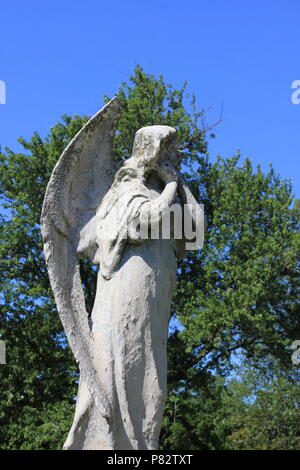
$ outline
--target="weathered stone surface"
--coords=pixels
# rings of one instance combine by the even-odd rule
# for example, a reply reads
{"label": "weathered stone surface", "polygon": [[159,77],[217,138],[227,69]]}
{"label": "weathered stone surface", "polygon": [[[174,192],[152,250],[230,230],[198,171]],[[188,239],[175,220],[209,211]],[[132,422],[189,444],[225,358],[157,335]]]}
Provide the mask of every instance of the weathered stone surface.
{"label": "weathered stone surface", "polygon": [[[42,216],[42,227],[45,255],[50,279],[58,310],[71,347],[80,368],[80,381],[74,421],[65,445],[64,449],[156,449],[166,397],[167,360],[166,354],[169,314],[176,273],[176,256],[183,252],[182,240],[141,238],[141,226],[168,210],[177,196],[197,204],[183,181],[179,181],[175,167],[179,165],[174,129],[167,126],[152,126],[141,129],[137,132],[133,147],[133,154],[118,171],[115,166],[112,151],[114,128],[121,111],[118,100],[114,99],[92,118],[73,140],[61,156],[54,170],[46,192]],[[99,265],[96,296],[90,323],[86,312],[78,265],[79,256],[87,256]]]}

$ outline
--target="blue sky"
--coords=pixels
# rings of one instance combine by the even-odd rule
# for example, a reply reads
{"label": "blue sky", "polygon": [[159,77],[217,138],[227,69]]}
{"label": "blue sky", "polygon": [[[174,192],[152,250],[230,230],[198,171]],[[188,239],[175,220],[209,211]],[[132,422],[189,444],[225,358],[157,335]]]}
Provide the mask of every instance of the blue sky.
{"label": "blue sky", "polygon": [[300,78],[300,35],[299,30],[300,0],[188,0],[184,2],[176,0],[127,1],[77,0],[28,1],[2,0],[0,6],[0,79],[5,81],[7,89],[7,103],[0,106],[0,144],[19,151],[16,139],[19,135],[29,139],[35,129],[44,136],[57,121],[62,113],[94,114],[101,106],[103,94],[113,95],[121,81],[127,80],[137,63],[141,64],[148,73],[164,75],[166,81],[178,87],[187,79],[189,92],[196,92],[198,107],[212,107],[208,113],[209,123],[218,119],[222,102],[224,102],[223,122],[216,129],[216,138],[209,146],[211,155],[231,156],[239,147],[243,157],[248,156],[254,164],[261,163],[266,171],[271,161],[282,177],[292,178],[296,195],[300,196],[299,170],[300,166],[300,106],[291,103],[292,82]]}

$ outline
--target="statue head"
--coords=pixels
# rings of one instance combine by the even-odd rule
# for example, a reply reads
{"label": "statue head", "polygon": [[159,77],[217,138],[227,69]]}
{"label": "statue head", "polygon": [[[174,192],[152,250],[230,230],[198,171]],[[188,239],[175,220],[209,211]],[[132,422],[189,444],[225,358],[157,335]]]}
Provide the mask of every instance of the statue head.
{"label": "statue head", "polygon": [[127,160],[115,175],[114,185],[117,185],[126,178],[125,180],[139,178],[143,180],[152,172],[157,170],[159,165],[165,161],[170,162],[175,168],[179,169],[181,158],[178,148],[176,138],[176,130],[170,126],[160,125],[154,125],[141,128],[136,133],[133,145],[132,156]]}
{"label": "statue head", "polygon": [[132,159],[136,159],[139,166],[142,165],[150,169],[155,169],[158,165],[164,161],[168,161],[177,167],[180,162],[179,154],[177,149],[176,134],[176,130],[170,126],[160,125],[154,125],[141,128],[136,133],[133,145],[132,155]]}

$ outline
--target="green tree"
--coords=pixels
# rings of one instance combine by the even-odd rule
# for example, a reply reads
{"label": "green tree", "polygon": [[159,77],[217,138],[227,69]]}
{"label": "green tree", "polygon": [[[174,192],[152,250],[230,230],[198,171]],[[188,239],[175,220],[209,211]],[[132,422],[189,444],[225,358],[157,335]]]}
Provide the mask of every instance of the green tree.
{"label": "green tree", "polygon": [[258,344],[265,353],[270,353],[290,365],[290,353],[288,348],[293,340],[300,337],[299,324],[299,221],[300,209],[299,200],[294,202],[291,184],[277,176],[272,168],[265,175],[259,167],[254,171],[250,160],[246,159],[241,163],[238,155],[226,160],[219,157],[216,162],[207,164],[205,172],[199,166],[198,177],[192,181],[204,189],[201,195],[208,215],[208,228],[204,248],[198,253],[193,252],[181,265],[181,275],[178,283],[176,301],[176,313],[184,327],[182,335],[189,350],[193,351],[200,367],[226,367],[233,351],[242,348],[250,355],[255,354]]}
{"label": "green tree", "polygon": [[226,440],[226,448],[230,449],[285,450],[300,450],[300,403],[299,370],[295,368],[284,369],[280,364],[269,355],[261,360],[260,368],[255,361],[244,360],[237,368],[238,378],[232,379],[228,385],[228,392],[224,402],[224,408],[228,410],[226,425],[229,431]]}
{"label": "green tree", "polygon": [[[177,287],[171,314],[180,321],[183,329],[172,332],[169,343],[169,396],[161,442],[162,447],[175,449],[187,441],[192,448],[220,448],[224,445],[226,429],[216,423],[223,412],[222,375],[229,371],[232,352],[240,348],[249,356],[260,354],[270,353],[286,364],[289,360],[288,345],[300,335],[298,294],[299,290],[299,203],[293,200],[291,185],[277,177],[272,168],[266,176],[260,169],[254,170],[249,160],[240,163],[239,154],[230,159],[211,162],[207,153],[207,134],[202,126],[203,112],[197,111],[194,97],[187,97],[186,84],[180,89],[174,89],[162,79],[147,74],[138,66],[129,82],[121,84],[118,94],[124,105],[124,112],[119,122],[115,142],[115,151],[118,159],[126,159],[130,154],[134,135],[137,129],[145,125],[164,124],[176,127],[183,157],[183,172],[200,201],[204,202],[208,219],[208,230],[202,252],[191,252],[179,263]],[[16,153],[6,148],[0,155],[0,196],[2,200],[0,263],[1,283],[0,311],[1,317],[0,333],[7,344],[8,364],[0,367],[0,444],[3,449],[34,448],[61,448],[71,421],[78,377],[78,371],[66,342],[54,305],[43,258],[39,221],[44,192],[54,165],[65,146],[86,121],[87,117],[63,116],[63,121],[54,126],[44,140],[36,132],[29,142],[19,139],[27,153]],[[81,267],[88,311],[92,306],[95,289],[95,273],[87,261]],[[210,418],[215,409],[215,426]],[[219,379],[213,375],[217,370]]]}

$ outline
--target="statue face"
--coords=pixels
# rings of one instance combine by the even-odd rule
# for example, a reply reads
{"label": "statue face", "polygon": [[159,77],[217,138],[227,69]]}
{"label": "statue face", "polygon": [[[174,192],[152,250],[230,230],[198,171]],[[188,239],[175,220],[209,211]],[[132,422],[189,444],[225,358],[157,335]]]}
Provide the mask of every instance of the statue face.
{"label": "statue face", "polygon": [[179,169],[181,164],[181,156],[178,150],[178,145],[176,139],[177,138],[173,135],[171,139],[167,142],[166,141],[165,147],[162,152],[160,152],[159,164],[165,161],[169,163],[175,167],[177,169]]}

